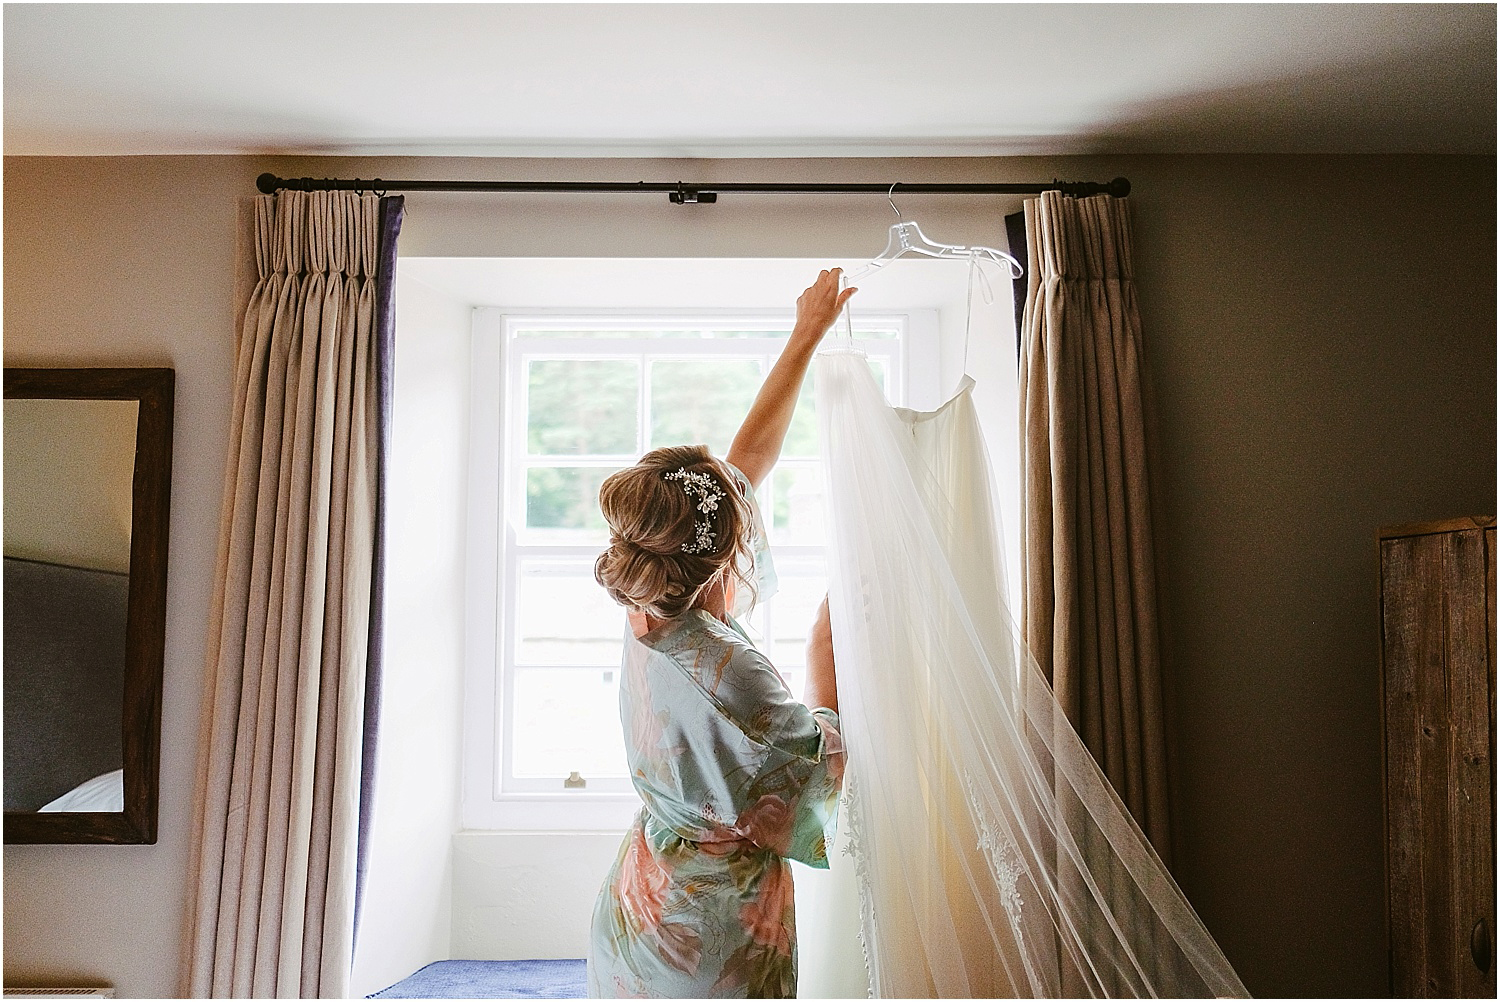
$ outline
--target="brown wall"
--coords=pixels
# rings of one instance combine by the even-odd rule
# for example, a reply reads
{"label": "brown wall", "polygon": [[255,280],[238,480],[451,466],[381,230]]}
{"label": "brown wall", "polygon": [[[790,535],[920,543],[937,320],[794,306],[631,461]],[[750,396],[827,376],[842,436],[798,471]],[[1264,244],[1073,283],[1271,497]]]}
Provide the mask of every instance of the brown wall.
{"label": "brown wall", "polygon": [[1493,158],[1349,159],[1234,158],[1168,162],[1145,182],[1137,213],[1141,303],[1160,406],[1161,511],[1167,573],[1165,610],[1174,672],[1178,871],[1190,898],[1257,995],[1379,996],[1385,994],[1376,529],[1385,524],[1496,511],[1495,165]]}
{"label": "brown wall", "polygon": [[[5,847],[5,977],[110,980],[128,997],[177,991],[189,865],[204,638],[212,580],[233,360],[236,204],[262,169],[292,175],[901,180],[961,180],[1132,177],[1141,304],[1160,422],[1159,494],[1174,715],[1176,870],[1186,892],[1254,994],[1372,996],[1385,993],[1374,534],[1380,524],[1495,511],[1495,159],[1487,157],[1240,157],[1236,156],[868,161],[612,162],[361,161],[260,158],[7,158],[5,172],[5,364],[172,364],[178,371],[160,844],[136,847]],[[852,218],[882,229],[890,210],[781,199],[678,208],[630,199],[517,199],[411,195],[403,254],[857,255],[870,237]],[[939,238],[973,239],[1015,202],[912,199],[903,205]]]}

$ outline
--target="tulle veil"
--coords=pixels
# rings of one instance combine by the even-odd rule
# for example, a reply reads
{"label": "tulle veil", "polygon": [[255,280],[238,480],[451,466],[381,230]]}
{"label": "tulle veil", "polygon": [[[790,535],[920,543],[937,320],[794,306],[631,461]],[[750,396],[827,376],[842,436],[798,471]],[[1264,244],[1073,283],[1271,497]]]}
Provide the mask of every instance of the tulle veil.
{"label": "tulle veil", "polygon": [[[822,351],[815,363],[816,402],[831,514],[830,591],[841,715],[850,760],[841,824],[845,874],[854,876],[865,987],[875,997],[1248,997],[1242,983],[1062,713],[1005,606],[1000,539],[993,514],[991,476],[968,382],[939,410],[923,414],[888,406],[858,349],[846,341]],[[804,904],[798,891],[803,994],[819,983],[855,983],[807,926],[836,919],[837,898]]]}

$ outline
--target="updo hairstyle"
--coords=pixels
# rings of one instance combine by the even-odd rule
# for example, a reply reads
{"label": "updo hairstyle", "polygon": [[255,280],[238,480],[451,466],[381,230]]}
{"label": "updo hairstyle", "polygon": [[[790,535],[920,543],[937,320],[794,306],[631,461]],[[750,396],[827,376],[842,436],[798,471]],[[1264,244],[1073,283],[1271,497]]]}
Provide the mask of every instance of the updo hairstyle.
{"label": "updo hairstyle", "polygon": [[[610,530],[610,546],[596,559],[595,578],[617,603],[662,619],[677,617],[692,607],[705,589],[720,573],[734,574],[751,564],[750,540],[751,512],[749,502],[742,497],[731,467],[711,455],[705,445],[664,447],[648,453],[634,466],[611,475],[602,483],[599,494],[600,508]],[[714,511],[704,513],[698,509],[699,498],[684,491],[684,480],[664,478],[681,470],[706,475],[723,494]],[[705,519],[712,534],[712,545],[702,552],[684,553],[682,547],[696,548],[698,538],[694,523]]]}

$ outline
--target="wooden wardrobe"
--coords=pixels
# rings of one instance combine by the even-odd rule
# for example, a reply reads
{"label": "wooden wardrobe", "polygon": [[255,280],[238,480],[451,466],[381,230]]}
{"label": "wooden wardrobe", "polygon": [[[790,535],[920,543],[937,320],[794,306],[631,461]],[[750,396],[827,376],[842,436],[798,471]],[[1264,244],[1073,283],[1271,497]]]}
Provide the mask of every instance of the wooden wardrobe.
{"label": "wooden wardrobe", "polygon": [[1391,996],[1495,998],[1495,719],[1496,589],[1495,518],[1474,517],[1387,528],[1379,532],[1386,891]]}

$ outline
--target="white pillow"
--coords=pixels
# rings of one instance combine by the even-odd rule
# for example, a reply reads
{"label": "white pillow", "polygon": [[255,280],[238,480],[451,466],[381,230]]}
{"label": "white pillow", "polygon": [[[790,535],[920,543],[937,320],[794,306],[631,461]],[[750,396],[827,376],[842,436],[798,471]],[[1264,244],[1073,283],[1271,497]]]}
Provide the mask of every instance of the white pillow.
{"label": "white pillow", "polygon": [[39,808],[39,812],[123,812],[123,768],[93,778],[81,784],[62,796]]}

